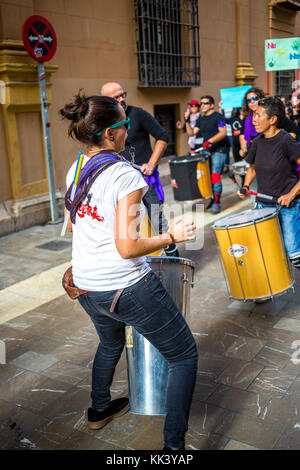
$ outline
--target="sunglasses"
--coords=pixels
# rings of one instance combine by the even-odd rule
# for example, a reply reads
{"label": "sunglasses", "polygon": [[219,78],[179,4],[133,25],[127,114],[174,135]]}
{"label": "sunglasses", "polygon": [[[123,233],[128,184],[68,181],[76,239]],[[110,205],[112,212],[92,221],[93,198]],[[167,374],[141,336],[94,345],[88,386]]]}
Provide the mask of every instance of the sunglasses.
{"label": "sunglasses", "polygon": [[260,99],[256,96],[253,97],[246,100],[247,104],[250,104],[252,100],[253,101],[255,102],[259,100]]}
{"label": "sunglasses", "polygon": [[126,130],[129,130],[130,128],[130,118],[127,119],[116,123],[103,129],[96,134],[98,136],[100,136],[106,129],[111,128],[115,128],[119,127],[123,125],[125,126]]}
{"label": "sunglasses", "polygon": [[200,105],[209,105],[212,103],[208,102],[200,102]]}
{"label": "sunglasses", "polygon": [[127,92],[125,91],[119,95],[115,96],[112,97],[116,100],[119,100],[121,98],[125,99],[127,96]]}

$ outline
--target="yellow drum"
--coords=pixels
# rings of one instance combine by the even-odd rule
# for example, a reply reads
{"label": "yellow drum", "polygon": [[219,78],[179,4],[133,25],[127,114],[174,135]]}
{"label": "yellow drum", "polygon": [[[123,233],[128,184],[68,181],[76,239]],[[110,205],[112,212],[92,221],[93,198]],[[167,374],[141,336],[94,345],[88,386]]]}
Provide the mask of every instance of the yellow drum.
{"label": "yellow drum", "polygon": [[171,184],[173,189],[174,199],[180,201],[192,202],[210,198],[213,196],[212,189],[209,162],[210,153],[204,150],[195,155],[188,155],[171,158],[169,161],[171,180]]}
{"label": "yellow drum", "polygon": [[206,157],[197,162],[197,182],[199,190],[204,200],[205,199],[212,198],[213,196],[211,180],[211,176],[210,172],[209,161]]}
{"label": "yellow drum", "polygon": [[[149,218],[147,214],[147,211],[145,211],[145,214],[141,224],[140,235],[142,237],[152,237],[156,235],[156,234],[152,226]],[[162,249],[151,253],[147,256],[157,256],[161,255],[163,250]]]}
{"label": "yellow drum", "polygon": [[294,282],[286,254],[280,225],[278,217],[278,211],[274,208],[264,208],[244,211],[218,220],[213,225],[221,253],[224,270],[230,297],[245,301],[272,298],[276,295],[280,295],[292,289]]}

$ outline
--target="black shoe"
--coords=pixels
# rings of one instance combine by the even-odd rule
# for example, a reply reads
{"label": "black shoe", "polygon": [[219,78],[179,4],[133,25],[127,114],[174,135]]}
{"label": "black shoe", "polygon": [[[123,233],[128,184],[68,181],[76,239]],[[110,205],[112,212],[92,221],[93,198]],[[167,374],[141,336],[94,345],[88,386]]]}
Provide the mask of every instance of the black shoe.
{"label": "black shoe", "polygon": [[166,256],[174,257],[178,257],[180,256],[177,248],[176,244],[171,244],[173,245],[169,245],[166,247],[164,249]]}
{"label": "black shoe", "polygon": [[214,202],[214,198],[211,198],[209,204],[205,207],[205,211],[206,211],[212,206]]}
{"label": "black shoe", "polygon": [[121,398],[114,400],[112,400],[110,404],[107,408],[102,411],[97,411],[92,408],[88,408],[88,425],[89,429],[97,430],[103,428],[107,424],[113,419],[123,415],[129,410],[129,402],[128,398]]}

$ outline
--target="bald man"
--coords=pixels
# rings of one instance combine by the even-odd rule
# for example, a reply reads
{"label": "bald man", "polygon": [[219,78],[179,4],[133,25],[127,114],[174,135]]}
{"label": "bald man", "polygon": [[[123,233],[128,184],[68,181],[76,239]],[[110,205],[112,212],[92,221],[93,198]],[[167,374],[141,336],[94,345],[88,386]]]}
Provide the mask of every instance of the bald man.
{"label": "bald man", "polygon": [[[159,179],[157,165],[166,150],[169,139],[168,135],[166,131],[151,114],[139,107],[128,105],[126,101],[127,93],[123,89],[121,85],[115,82],[107,82],[101,87],[101,96],[108,96],[116,99],[125,110],[126,116],[130,118],[130,128],[128,131],[128,137],[125,150],[122,154],[127,160],[131,161],[130,147],[134,147],[135,151],[135,164],[139,165],[141,171],[144,175],[149,188],[143,199],[143,202],[147,209],[148,215],[154,230],[158,235],[168,230],[168,223],[163,213],[163,191]],[[180,256],[175,244],[165,247],[165,252],[167,256]],[[150,135],[155,139],[155,144],[153,150],[150,141]]]}

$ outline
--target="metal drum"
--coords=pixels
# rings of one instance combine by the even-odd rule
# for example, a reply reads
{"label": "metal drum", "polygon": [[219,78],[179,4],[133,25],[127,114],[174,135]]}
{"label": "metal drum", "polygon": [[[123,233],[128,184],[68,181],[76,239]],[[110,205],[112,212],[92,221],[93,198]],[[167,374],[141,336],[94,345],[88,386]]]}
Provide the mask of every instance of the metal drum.
{"label": "metal drum", "polygon": [[219,245],[229,293],[230,297],[238,300],[249,301],[268,299],[291,290],[294,282],[285,250],[277,209],[273,208],[247,210],[218,220],[213,225]]}
{"label": "metal drum", "polygon": [[[168,376],[168,364],[156,348],[146,339],[131,326],[127,326],[125,331],[126,333],[126,350],[130,411],[135,414],[148,415],[165,415],[165,410],[166,392]],[[186,319],[189,315],[190,301],[190,289],[193,284],[194,270],[195,266],[193,262],[187,259],[161,256],[147,257],[151,268],[160,280]]]}
{"label": "metal drum", "polygon": [[232,164],[232,169],[235,175],[244,176],[245,176],[250,166],[251,165],[244,160],[242,160]]}
{"label": "metal drum", "polygon": [[[244,160],[242,160],[232,164],[232,169],[235,175],[239,176],[244,177],[245,176],[250,166],[250,164]],[[257,184],[256,177],[251,184],[249,189],[256,192],[257,190]],[[254,200],[255,202],[255,196],[251,196]],[[242,180],[243,183],[244,179],[244,178]]]}
{"label": "metal drum", "polygon": [[210,153],[206,151],[202,151],[196,155],[187,155],[179,157],[171,158],[169,162],[171,178],[171,184],[173,189],[174,199],[178,201],[182,201],[191,202],[210,198],[213,196],[212,191],[209,162]]}

